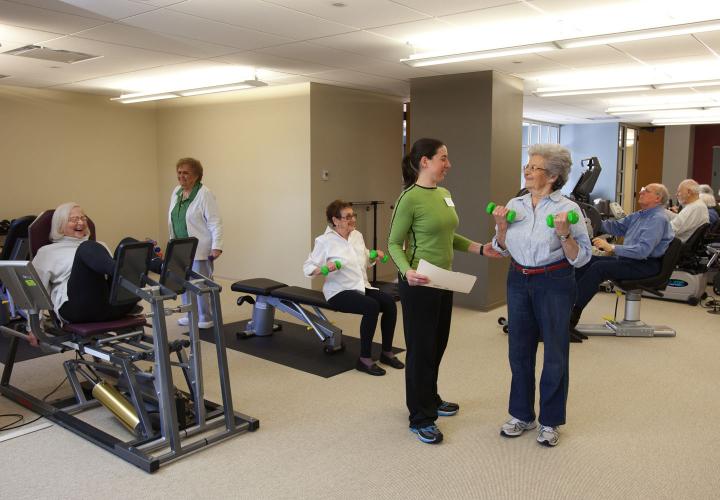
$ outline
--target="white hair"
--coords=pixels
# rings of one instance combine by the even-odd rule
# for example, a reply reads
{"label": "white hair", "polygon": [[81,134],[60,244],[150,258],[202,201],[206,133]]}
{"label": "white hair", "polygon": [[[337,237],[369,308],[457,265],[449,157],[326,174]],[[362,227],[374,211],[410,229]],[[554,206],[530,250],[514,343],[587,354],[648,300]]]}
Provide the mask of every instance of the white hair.
{"label": "white hair", "polygon": [[708,208],[714,207],[717,205],[716,201],[713,195],[711,194],[706,193],[702,192],[704,193],[700,193],[699,197],[706,205]]}
{"label": "white hair", "polygon": [[704,193],[712,195],[714,195],[713,190],[711,186],[707,184],[703,184],[699,185],[699,191],[700,193]]}
{"label": "white hair", "polygon": [[529,157],[536,155],[541,156],[544,160],[544,166],[549,176],[557,176],[557,180],[553,184],[552,189],[555,190],[559,189],[567,182],[572,163],[570,151],[565,147],[558,144],[535,144],[529,147],[528,152]]}
{"label": "white hair", "polygon": [[[58,206],[55,210],[52,219],[49,237],[52,242],[56,242],[65,236],[64,229],[68,222],[71,210],[77,207],[81,208],[79,204],[75,202],[67,202]],[[86,225],[86,232],[89,236],[90,231],[89,226]]]}
{"label": "white hair", "polygon": [[695,180],[691,179],[685,179],[680,183],[679,187],[685,187],[689,189],[692,193],[699,194],[700,192],[700,186]]}

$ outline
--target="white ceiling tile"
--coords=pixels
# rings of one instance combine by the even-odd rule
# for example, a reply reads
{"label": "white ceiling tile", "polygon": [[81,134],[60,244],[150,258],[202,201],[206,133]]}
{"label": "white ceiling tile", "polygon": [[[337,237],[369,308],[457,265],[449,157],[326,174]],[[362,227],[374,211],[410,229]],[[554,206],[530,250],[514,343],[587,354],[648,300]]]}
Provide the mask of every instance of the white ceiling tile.
{"label": "white ceiling tile", "polygon": [[436,0],[393,0],[397,3],[434,16],[444,16],[466,12],[481,9],[516,3],[520,3],[519,0],[445,0],[441,2]]}
{"label": "white ceiling tile", "polygon": [[269,33],[301,40],[353,31],[355,28],[330,21],[324,20],[320,18],[256,0],[244,0],[240,2],[221,0],[190,0],[170,7],[171,9],[213,20],[253,29]]}
{"label": "white ceiling tile", "polygon": [[429,18],[430,16],[388,0],[373,0],[351,1],[343,2],[345,7],[336,7],[326,0],[265,0],[269,3],[277,5],[332,21],[359,28],[365,28],[395,24],[414,21]]}
{"label": "white ceiling tile", "polygon": [[11,44],[18,46],[29,44],[38,44],[48,40],[55,39],[62,34],[17,27],[0,24],[0,43],[2,43],[2,52],[9,50],[8,45]]}
{"label": "white ceiling tile", "polygon": [[249,51],[231,54],[216,58],[216,60],[222,61],[233,64],[246,65],[286,73],[298,75],[303,75],[336,69],[326,65],[289,58],[282,57],[271,54]]}
{"label": "white ceiling tile", "polygon": [[395,62],[407,57],[411,54],[412,50],[408,45],[400,41],[373,33],[368,31],[355,31],[355,32],[327,37],[315,39],[310,42],[315,45],[319,45],[335,49],[352,52],[379,59]]}
{"label": "white ceiling tile", "polygon": [[109,21],[115,20],[156,9],[158,7],[129,0],[11,0],[17,3],[23,4],[72,15]]}
{"label": "white ceiling tile", "polygon": [[304,42],[295,43],[262,49],[255,52],[271,54],[282,57],[320,64],[338,68],[348,68],[360,65],[367,64],[371,59],[361,55],[320,46]]}
{"label": "white ceiling tile", "polygon": [[53,49],[77,51],[95,55],[99,55],[103,57],[74,64],[55,63],[50,61],[35,60],[16,56],[3,56],[17,61],[32,62],[34,66],[26,66],[30,75],[39,78],[51,78],[65,83],[139,70],[145,68],[176,64],[189,61],[186,57],[109,44],[101,42],[71,37],[66,37],[52,43],[49,47]]}
{"label": "white ceiling tile", "polygon": [[474,10],[453,15],[443,16],[442,20],[449,22],[456,26],[462,27],[467,26],[490,25],[504,23],[514,23],[534,21],[545,19],[545,15],[533,9],[524,3],[515,2],[509,4]]}
{"label": "white ceiling tile", "polygon": [[409,89],[409,82],[405,82],[366,74],[353,71],[343,70],[335,70],[333,71],[318,73],[311,76],[312,81],[324,81],[344,84],[350,87],[368,89],[376,91],[381,91],[390,92],[396,95],[405,95],[405,88]]}
{"label": "white ceiling tile", "polygon": [[398,62],[394,63],[375,60],[364,63],[351,66],[352,69],[365,73],[397,79],[406,79],[418,77],[438,75],[439,73],[429,68],[414,68]]}
{"label": "white ceiling tile", "polygon": [[431,20],[416,21],[366,30],[372,33],[394,39],[402,43],[406,42],[412,37],[422,33],[434,33],[448,30],[453,28],[450,24],[437,19],[429,19]]}
{"label": "white ceiling tile", "polygon": [[[700,33],[693,35],[707,45],[713,50],[718,53],[720,53],[720,31],[714,31],[716,32]],[[1,27],[0,30],[1,33]]]}
{"label": "white ceiling tile", "polygon": [[20,27],[44,31],[67,34],[90,28],[101,24],[105,21],[61,13],[3,0],[0,0],[0,24]]}
{"label": "white ceiling tile", "polygon": [[486,59],[481,61],[482,64],[493,70],[509,73],[544,72],[551,71],[560,71],[570,69],[566,66],[542,57],[536,54],[526,54],[493,59]]}
{"label": "white ceiling tile", "polygon": [[606,45],[601,46],[587,47],[572,49],[568,49],[543,52],[540,56],[560,64],[578,68],[601,65],[631,63],[632,59],[622,52]]}
{"label": "white ceiling tile", "polygon": [[660,39],[642,40],[620,43],[612,43],[613,46],[641,60],[646,61],[675,58],[696,57],[708,56],[710,53],[706,48],[690,35],[684,35]]}
{"label": "white ceiling tile", "polygon": [[187,38],[183,38],[167,34],[158,33],[120,24],[114,23],[105,25],[82,32],[78,37],[138,48],[152,47],[154,51],[163,52],[197,58],[203,58],[214,57],[234,52],[238,49],[232,47],[217,45]]}
{"label": "white ceiling tile", "polygon": [[170,10],[163,10],[140,15],[124,21],[125,24],[153,31],[200,40],[207,42],[235,47],[240,49],[249,50],[291,42],[291,38],[278,36],[250,29],[247,29],[221,22],[214,21]]}

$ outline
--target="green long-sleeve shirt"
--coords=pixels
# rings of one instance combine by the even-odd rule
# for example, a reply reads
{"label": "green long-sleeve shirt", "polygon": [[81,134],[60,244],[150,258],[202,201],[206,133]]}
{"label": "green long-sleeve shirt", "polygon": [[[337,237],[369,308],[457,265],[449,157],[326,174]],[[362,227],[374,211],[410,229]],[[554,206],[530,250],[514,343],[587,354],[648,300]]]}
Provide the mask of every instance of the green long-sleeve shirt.
{"label": "green long-sleeve shirt", "polygon": [[[388,246],[388,250],[400,273],[404,276],[407,270],[411,268],[416,269],[421,258],[439,267],[450,270],[452,265],[454,250],[467,251],[472,241],[454,232],[459,222],[449,190],[441,187],[429,188],[413,185],[402,192],[395,205],[391,225]],[[402,247],[405,240],[407,245],[404,251]]]}

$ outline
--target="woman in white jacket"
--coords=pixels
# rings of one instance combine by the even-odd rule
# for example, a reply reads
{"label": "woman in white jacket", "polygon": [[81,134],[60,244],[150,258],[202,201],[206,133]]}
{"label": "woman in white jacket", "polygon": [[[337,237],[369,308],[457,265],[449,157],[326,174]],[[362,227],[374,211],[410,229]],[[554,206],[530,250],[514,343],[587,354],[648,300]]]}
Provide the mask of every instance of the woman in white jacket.
{"label": "woman in white jacket", "polygon": [[[374,363],[371,355],[372,341],[380,313],[381,313],[382,352],[380,356],[380,362],[401,370],[405,365],[396,358],[392,350],[392,345],[397,313],[395,302],[391,296],[371,286],[367,276],[367,267],[375,263],[369,261],[369,252],[365,245],[362,234],[355,229],[356,217],[351,204],[340,200],[334,200],[326,209],[328,226],[324,234],[316,238],[314,247],[303,267],[306,276],[311,277],[326,274],[323,290],[325,298],[332,307],[342,312],[362,314],[360,329],[361,351],[356,367],[360,371],[377,376],[385,375],[385,370]],[[384,252],[378,251],[375,261],[383,258]],[[340,266],[336,267],[336,262],[341,262]]]}
{"label": "woman in white jacket", "polygon": [[[203,175],[203,168],[200,162],[193,158],[182,158],[175,164],[179,185],[174,188],[171,195],[168,221],[170,238],[196,237],[199,241],[193,266],[194,271],[212,279],[214,261],[222,255],[222,222],[215,197],[209,189],[201,183]],[[214,325],[208,296],[204,296],[199,302],[199,328],[210,328]],[[178,324],[185,326],[188,324],[188,317],[184,316],[178,320]],[[181,298],[184,305],[190,301],[186,292]]]}

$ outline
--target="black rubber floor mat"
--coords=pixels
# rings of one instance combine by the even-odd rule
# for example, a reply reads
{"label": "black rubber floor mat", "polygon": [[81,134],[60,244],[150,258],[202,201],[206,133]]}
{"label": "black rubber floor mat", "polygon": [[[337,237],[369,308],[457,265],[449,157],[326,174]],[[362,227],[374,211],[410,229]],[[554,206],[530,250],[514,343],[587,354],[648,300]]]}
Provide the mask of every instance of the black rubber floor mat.
{"label": "black rubber floor mat", "polygon": [[[309,373],[326,378],[354,369],[360,352],[360,339],[343,334],[345,350],[331,354],[326,354],[318,337],[312,330],[307,330],[306,326],[279,320],[274,321],[282,326],[281,330],[269,336],[239,339],[236,334],[243,331],[248,320],[223,325],[223,332],[228,348]],[[212,330],[201,330],[201,339],[210,342],[214,342]],[[373,343],[373,359],[380,358],[381,344]],[[404,350],[394,347],[393,352],[398,353]],[[383,367],[390,371],[395,369],[389,367]],[[376,335],[380,335],[379,330]]]}

